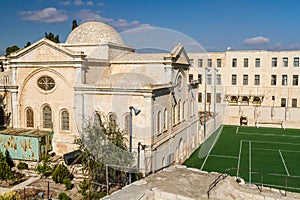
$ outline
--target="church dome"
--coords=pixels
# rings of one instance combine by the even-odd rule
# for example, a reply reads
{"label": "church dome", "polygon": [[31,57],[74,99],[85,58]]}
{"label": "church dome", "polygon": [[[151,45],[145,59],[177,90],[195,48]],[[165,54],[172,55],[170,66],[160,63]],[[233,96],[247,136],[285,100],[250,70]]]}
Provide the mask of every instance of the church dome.
{"label": "church dome", "polygon": [[93,44],[108,43],[108,42],[120,44],[124,44],[122,39],[116,30],[110,26],[104,23],[100,22],[87,22],[80,25],[73,30],[69,35],[66,41],[67,44]]}

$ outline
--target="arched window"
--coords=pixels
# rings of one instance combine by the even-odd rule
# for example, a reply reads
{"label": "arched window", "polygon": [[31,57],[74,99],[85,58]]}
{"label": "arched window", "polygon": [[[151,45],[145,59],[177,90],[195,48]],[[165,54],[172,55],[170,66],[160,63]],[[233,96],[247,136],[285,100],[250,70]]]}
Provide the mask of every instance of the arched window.
{"label": "arched window", "polygon": [[184,100],[182,107],[182,120],[186,119],[185,118],[185,108],[186,102]]}
{"label": "arched window", "polygon": [[94,113],[94,121],[93,125],[96,126],[100,126],[101,124],[101,118],[99,113]]}
{"label": "arched window", "polygon": [[110,113],[108,117],[110,129],[111,128],[114,130],[116,130],[117,126],[117,115],[114,113]]}
{"label": "arched window", "polygon": [[32,109],[30,108],[29,107],[26,111],[26,127],[34,127],[34,114]]}
{"label": "arched window", "polygon": [[130,115],[128,112],[126,115],[125,113],[124,120],[124,131],[129,134],[130,132]]}
{"label": "arched window", "polygon": [[157,116],[157,133],[158,135],[161,131],[161,111],[158,111]]}
{"label": "arched window", "polygon": [[52,111],[50,107],[50,106],[47,105],[43,107],[43,128],[52,128]]}
{"label": "arched window", "polygon": [[172,111],[172,122],[174,126],[176,122],[176,105],[174,105]]}
{"label": "arched window", "polygon": [[167,130],[168,122],[168,118],[167,109],[165,109],[164,112],[164,120],[163,129],[166,130]]}
{"label": "arched window", "polygon": [[67,110],[63,110],[61,114],[61,129],[64,130],[69,130],[69,112]]}
{"label": "arched window", "polygon": [[180,122],[181,120],[181,100],[178,101],[177,110],[177,122]]}

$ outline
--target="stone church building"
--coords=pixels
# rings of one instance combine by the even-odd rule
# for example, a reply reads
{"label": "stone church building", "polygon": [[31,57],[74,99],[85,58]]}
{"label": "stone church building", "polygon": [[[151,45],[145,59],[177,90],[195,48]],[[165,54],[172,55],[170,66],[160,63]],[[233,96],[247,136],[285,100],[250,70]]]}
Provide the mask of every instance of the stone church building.
{"label": "stone church building", "polygon": [[[190,62],[183,46],[179,44],[167,53],[136,53],[134,48],[125,44],[120,36],[112,27],[100,22],[87,22],[74,29],[69,35],[65,43],[56,43],[44,38],[27,47],[4,57],[0,57],[1,70],[0,75],[0,90],[1,94],[0,111],[0,124],[3,129],[0,133],[4,135],[30,137],[51,134],[46,143],[52,147],[43,149],[44,152],[53,151],[60,155],[73,151],[77,147],[72,143],[86,127],[89,121],[95,121],[108,119],[116,121],[119,127],[128,133],[132,130],[132,151],[137,152],[139,145],[143,145],[139,157],[140,169],[146,173],[155,171],[175,162],[180,162],[191,154],[200,142],[198,112],[197,103],[198,81],[188,81]],[[13,149],[10,141],[5,148],[3,141],[1,149],[10,149],[12,155],[17,149],[18,141]],[[30,148],[23,148],[22,153],[28,155],[32,149],[28,142],[34,141],[32,139],[22,144]],[[137,116],[129,114],[136,109],[142,110]],[[16,158],[30,159],[23,155]]]}

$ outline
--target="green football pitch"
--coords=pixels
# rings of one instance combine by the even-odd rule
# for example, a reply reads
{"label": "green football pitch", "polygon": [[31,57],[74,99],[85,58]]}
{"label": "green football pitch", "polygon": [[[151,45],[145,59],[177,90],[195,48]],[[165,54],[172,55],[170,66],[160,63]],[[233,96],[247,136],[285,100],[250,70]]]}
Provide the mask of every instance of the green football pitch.
{"label": "green football pitch", "polygon": [[264,186],[279,188],[286,188],[289,190],[300,192],[300,130],[296,129],[287,129],[239,126],[233,126],[226,125],[222,126],[214,133],[193,153],[189,159],[184,162],[184,165],[206,171],[224,173],[226,169],[231,169],[226,171],[227,174],[243,178],[246,182]]}

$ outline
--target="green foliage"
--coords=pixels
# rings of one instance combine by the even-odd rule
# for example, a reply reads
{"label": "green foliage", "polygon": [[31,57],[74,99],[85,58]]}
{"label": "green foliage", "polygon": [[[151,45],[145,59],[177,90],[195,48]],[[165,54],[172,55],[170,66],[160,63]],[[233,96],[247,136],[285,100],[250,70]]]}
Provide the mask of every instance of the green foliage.
{"label": "green foliage", "polygon": [[63,181],[64,186],[65,184],[66,190],[68,190],[72,189],[73,185],[70,178],[64,178]]}
{"label": "green foliage", "polygon": [[59,35],[54,36],[54,34],[52,32],[48,33],[46,31],[45,35],[45,39],[46,38],[56,43],[60,43],[59,36]]}
{"label": "green foliage", "polygon": [[12,45],[14,46],[7,47],[6,50],[6,55],[8,55],[19,50],[20,48],[16,45]]}
{"label": "green foliage", "polygon": [[2,194],[1,196],[0,194],[0,200],[20,200],[20,198],[19,194],[14,191],[10,191],[12,192]]}
{"label": "green foliage", "polygon": [[78,191],[84,198],[87,197],[87,191],[89,187],[89,184],[87,179],[84,179],[84,180],[80,182],[79,186],[79,190]]}
{"label": "green foliage", "polygon": [[[102,187],[106,184],[106,164],[113,164],[117,166],[121,166],[119,169],[111,168],[110,167],[108,171],[109,181],[114,183],[121,187],[123,185],[125,185],[126,176],[127,176],[124,169],[128,169],[128,167],[131,167],[134,161],[134,157],[132,155],[128,150],[127,145],[127,140],[128,136],[127,133],[119,129],[115,120],[117,116],[113,117],[109,117],[103,116],[107,119],[102,121],[100,117],[96,122],[95,120],[91,123],[87,124],[85,132],[74,142],[79,146],[79,150],[82,152],[81,159],[82,164],[85,170],[90,169],[90,177],[92,181],[100,184],[91,184],[90,188],[91,196],[98,193],[102,192],[106,193],[106,187]],[[84,187],[87,186],[86,181],[81,183],[81,193],[83,196],[86,195],[87,188]]]}
{"label": "green foliage", "polygon": [[52,176],[53,181],[56,183],[63,183],[63,181],[66,177],[67,178],[71,179],[71,174],[68,168],[62,163],[60,164],[59,164],[57,168],[53,171]]}
{"label": "green foliage", "polygon": [[0,152],[0,179],[3,180],[9,180],[14,178],[14,173],[12,172],[10,167],[8,163],[7,162],[6,155],[5,157],[1,151]]}
{"label": "green foliage", "polygon": [[42,161],[42,164],[37,166],[37,169],[36,169],[38,173],[43,175],[44,176],[50,176],[52,174],[53,170],[51,166],[50,165],[50,156],[52,155],[46,155]]}
{"label": "green foliage", "polygon": [[59,194],[58,199],[61,200],[71,200],[71,198],[65,193],[63,192]]}
{"label": "green foliage", "polygon": [[17,167],[19,170],[28,169],[28,164],[24,162],[20,162],[17,166]]}

